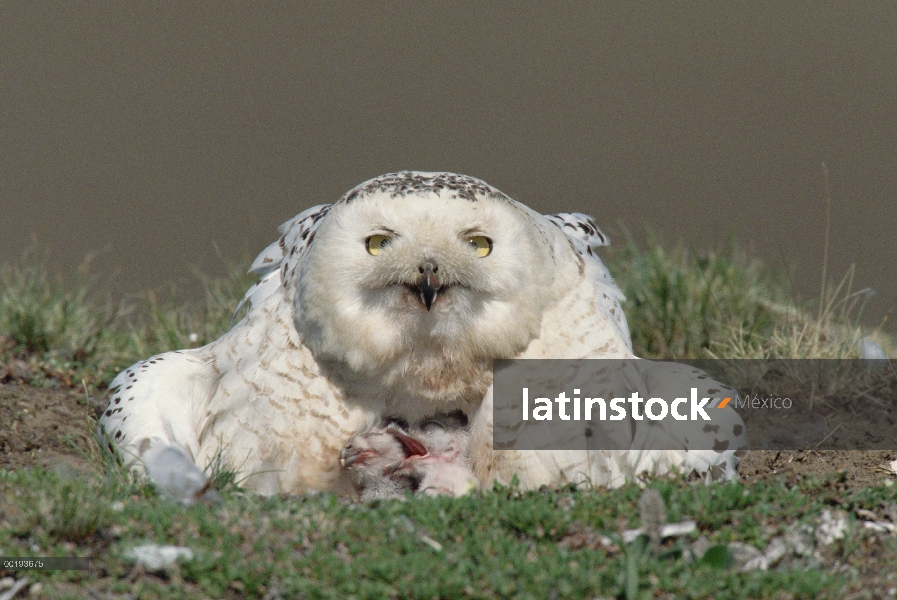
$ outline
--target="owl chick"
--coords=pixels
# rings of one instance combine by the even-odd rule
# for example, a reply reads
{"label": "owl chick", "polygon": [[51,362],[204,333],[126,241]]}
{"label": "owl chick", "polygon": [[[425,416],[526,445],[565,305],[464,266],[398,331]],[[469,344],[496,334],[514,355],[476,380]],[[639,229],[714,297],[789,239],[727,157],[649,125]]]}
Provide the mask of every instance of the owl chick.
{"label": "owl chick", "polygon": [[440,495],[461,496],[477,488],[476,478],[468,463],[467,448],[470,437],[469,430],[462,428],[449,428],[436,421],[428,421],[421,426],[413,438],[397,428],[392,427],[389,431],[408,447],[417,442],[423,444],[422,452],[413,452],[393,466],[391,477],[398,476],[419,481],[417,493],[432,496]]}
{"label": "owl chick", "polygon": [[366,500],[403,497],[406,490],[415,490],[415,482],[392,474],[389,470],[406,457],[406,448],[398,438],[385,428],[376,428],[369,430],[363,430],[354,434],[340,452],[340,464],[348,474],[354,488],[362,500]]}
{"label": "owl chick", "polygon": [[384,426],[356,433],[341,451],[341,464],[348,473],[356,491],[362,500],[403,497],[407,491],[429,495],[443,495],[460,496],[476,488],[475,477],[467,462],[466,452],[469,435],[463,415],[443,415],[406,428],[394,422]]}

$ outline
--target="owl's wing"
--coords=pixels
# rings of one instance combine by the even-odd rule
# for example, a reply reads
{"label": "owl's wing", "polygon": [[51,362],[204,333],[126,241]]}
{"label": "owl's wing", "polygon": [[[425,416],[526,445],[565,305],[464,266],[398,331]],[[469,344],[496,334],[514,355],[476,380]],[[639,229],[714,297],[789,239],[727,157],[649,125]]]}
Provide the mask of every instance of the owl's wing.
{"label": "owl's wing", "polygon": [[[658,423],[650,420],[641,421],[636,431],[633,446],[642,450],[633,462],[635,472],[649,472],[662,473],[674,468],[684,475],[693,471],[715,479],[734,479],[740,458],[746,453],[748,445],[744,421],[731,405],[721,409],[712,409],[713,424],[692,420],[679,421],[666,419]],[[645,397],[675,398],[693,387],[699,397],[720,398],[737,393],[733,388],[712,378],[704,371],[685,364],[647,360],[640,360],[633,363],[643,383]],[[666,450],[651,450],[652,447]]]}
{"label": "owl's wing", "polygon": [[211,357],[207,347],[168,352],[136,363],[118,375],[110,385],[111,396],[109,406],[100,419],[99,427],[115,445],[126,467],[144,468],[163,493],[188,503],[195,501],[204,490],[206,476],[196,463],[200,450],[199,424],[202,420],[203,402],[211,396],[217,384],[218,376],[211,366]]}
{"label": "owl's wing", "polygon": [[592,216],[576,212],[578,213],[558,213],[544,216],[550,221],[557,226],[573,241],[576,246],[592,256],[600,246],[608,246],[610,242],[607,236],[599,230]]}
{"label": "owl's wing", "polygon": [[617,329],[632,351],[631,335],[621,304],[626,298],[611,276],[609,271],[597,254],[598,248],[610,245],[609,238],[600,230],[591,216],[581,213],[557,213],[544,216],[565,234],[574,250],[583,262],[589,276],[597,288],[596,300],[598,307],[609,314],[611,322]]}
{"label": "owl's wing", "polygon": [[272,360],[265,353],[283,354],[290,332],[278,327],[280,323],[289,321],[288,317],[272,318],[270,312],[276,309],[288,314],[292,309],[291,296],[284,281],[294,273],[329,209],[329,205],[319,205],[304,211],[280,227],[281,237],[262,252],[249,270],[260,275],[260,280],[247,291],[239,306],[249,305],[249,316],[219,339],[204,347],[168,352],[137,363],[118,375],[111,384],[112,398],[99,423],[129,466],[142,467],[163,492],[186,502],[194,501],[207,483],[202,467],[208,463],[211,444],[206,435],[211,420],[224,418],[209,407],[213,399],[227,385],[226,393],[242,400],[252,386],[242,380],[235,384],[230,379],[243,377],[260,360]]}
{"label": "owl's wing", "polygon": [[258,255],[248,271],[260,276],[259,281],[249,288],[235,310],[234,320],[244,306],[248,304],[249,310],[260,304],[282,286],[287,273],[294,269],[313,240],[320,224],[331,208],[331,204],[323,204],[309,208],[283,224],[278,229],[282,236],[266,248]]}

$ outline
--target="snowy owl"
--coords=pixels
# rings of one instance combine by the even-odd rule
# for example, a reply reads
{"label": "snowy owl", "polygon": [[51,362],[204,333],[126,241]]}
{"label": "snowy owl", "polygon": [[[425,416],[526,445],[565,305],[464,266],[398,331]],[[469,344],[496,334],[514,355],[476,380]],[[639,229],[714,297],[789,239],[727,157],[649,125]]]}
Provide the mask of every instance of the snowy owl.
{"label": "snowy owl", "polygon": [[[113,380],[111,402],[100,422],[113,442],[137,465],[168,447],[176,448],[185,463],[206,467],[219,451],[247,488],[265,494],[322,490],[350,494],[353,485],[340,465],[340,452],[352,435],[388,419],[420,422],[433,415],[462,411],[470,420],[469,463],[481,487],[516,476],[524,489],[583,480],[602,485],[619,485],[635,473],[721,469],[731,477],[737,462],[734,452],[743,442],[738,414],[726,407],[729,424],[710,433],[693,423],[690,439],[714,438],[716,451],[661,451],[633,455],[617,451],[492,451],[492,361],[504,358],[634,358],[620,291],[595,251],[608,242],[590,217],[577,213],[543,216],[476,178],[456,174],[405,171],[376,177],[347,192],[333,204],[312,207],[280,227],[281,238],[262,252],[250,268],[261,278],[246,294],[247,315],[219,339],[203,347],[165,353],[133,365]],[[706,390],[706,381],[693,381]]]}

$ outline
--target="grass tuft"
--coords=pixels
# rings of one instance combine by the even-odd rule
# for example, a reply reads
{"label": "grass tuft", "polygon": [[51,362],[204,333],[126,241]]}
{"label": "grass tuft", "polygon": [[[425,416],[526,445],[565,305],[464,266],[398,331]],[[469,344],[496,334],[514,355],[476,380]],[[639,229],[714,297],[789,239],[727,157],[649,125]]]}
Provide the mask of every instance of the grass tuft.
{"label": "grass tuft", "polygon": [[783,283],[769,274],[758,260],[751,259],[732,242],[715,251],[691,251],[680,244],[668,249],[649,232],[646,244],[640,245],[630,236],[622,248],[610,255],[609,267],[627,298],[624,308],[630,324],[635,352],[642,357],[675,359],[703,357],[708,349],[722,346],[730,332],[737,331],[749,343],[762,343],[774,326],[776,315],[769,307],[771,301],[784,301]]}
{"label": "grass tuft", "polygon": [[[627,298],[624,307],[630,326],[636,355],[648,358],[673,359],[696,358],[858,358],[858,344],[865,334],[861,323],[862,309],[871,291],[853,289],[853,266],[836,285],[827,287],[822,297],[813,303],[803,303],[794,298],[786,278],[748,256],[732,242],[714,250],[689,250],[680,244],[668,249],[649,232],[645,244],[636,243],[632,237],[609,257],[608,266]],[[879,328],[873,335],[886,350],[894,349],[894,340]]]}
{"label": "grass tuft", "polygon": [[51,472],[26,470],[21,473],[19,485],[14,488],[8,503],[15,511],[16,518],[13,530],[15,535],[24,536],[50,544],[65,542],[80,543],[88,542],[100,529],[109,525],[112,512],[108,502],[98,502],[97,497],[101,488],[96,483],[83,478],[61,476]]}
{"label": "grass tuft", "polygon": [[96,281],[89,273],[89,259],[77,270],[66,277],[52,276],[41,265],[26,258],[19,266],[6,265],[0,266],[0,331],[14,341],[17,350],[40,355],[50,354],[69,361],[80,362],[90,357],[105,354],[112,349],[110,327],[117,317],[113,303],[97,303],[90,300],[89,293]]}
{"label": "grass tuft", "polygon": [[808,307],[803,309],[794,302],[768,302],[767,306],[773,315],[772,327],[762,336],[751,339],[736,328],[729,330],[727,337],[714,347],[710,357],[717,357],[724,351],[730,357],[753,359],[794,359],[798,358],[843,359],[859,358],[859,345],[864,333],[860,320],[863,307],[870,294],[868,289],[856,291],[852,289],[854,270],[852,266],[837,285],[829,288],[819,300],[816,314]]}
{"label": "grass tuft", "polygon": [[83,382],[92,387],[104,387],[121,370],[140,359],[169,350],[201,346],[217,338],[227,330],[239,300],[255,279],[247,274],[242,263],[232,263],[223,277],[213,277],[194,271],[204,290],[200,302],[189,302],[173,287],[161,293],[151,291],[131,299],[102,298],[99,292],[103,287],[98,278],[89,272],[89,259],[75,272],[65,277],[53,276],[37,262],[27,258],[18,265],[0,265],[0,365],[15,360],[15,369],[0,376],[14,378],[36,385],[63,383],[71,387]]}

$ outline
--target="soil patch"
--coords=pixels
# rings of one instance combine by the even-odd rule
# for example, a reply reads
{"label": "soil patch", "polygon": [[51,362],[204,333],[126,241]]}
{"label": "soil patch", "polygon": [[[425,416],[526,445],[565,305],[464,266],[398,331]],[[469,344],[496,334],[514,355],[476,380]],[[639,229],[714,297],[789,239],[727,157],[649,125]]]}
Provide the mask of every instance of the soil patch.
{"label": "soil patch", "polygon": [[752,451],[744,458],[739,466],[739,474],[745,483],[757,481],[778,480],[797,484],[803,477],[812,476],[823,478],[837,474],[843,474],[845,484],[851,488],[873,487],[885,479],[895,479],[895,472],[888,467],[889,463],[897,458],[897,451],[864,450],[835,450],[773,451]]}
{"label": "soil patch", "polygon": [[106,405],[106,399],[99,397],[86,397],[84,392],[78,393],[73,389],[58,389],[40,388],[18,383],[0,384],[0,469],[32,468],[90,470],[92,466],[89,459],[94,438],[98,404]]}

